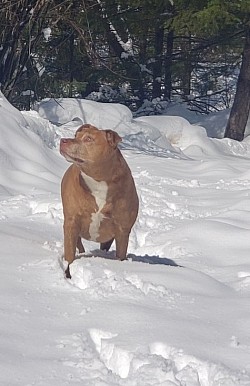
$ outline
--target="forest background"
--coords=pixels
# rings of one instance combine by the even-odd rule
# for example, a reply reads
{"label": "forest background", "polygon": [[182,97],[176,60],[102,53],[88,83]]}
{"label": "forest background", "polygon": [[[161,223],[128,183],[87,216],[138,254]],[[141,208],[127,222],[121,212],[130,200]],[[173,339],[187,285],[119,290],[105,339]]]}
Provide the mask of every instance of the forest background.
{"label": "forest background", "polygon": [[49,0],[1,0],[0,17],[0,78],[1,90],[11,103],[20,109],[29,110],[37,102],[45,98],[58,98],[63,97],[86,98],[103,102],[116,102],[124,104],[138,114],[160,114],[171,102],[182,101],[188,104],[189,108],[203,114],[230,108],[231,112],[224,136],[242,141],[250,109],[250,0]]}

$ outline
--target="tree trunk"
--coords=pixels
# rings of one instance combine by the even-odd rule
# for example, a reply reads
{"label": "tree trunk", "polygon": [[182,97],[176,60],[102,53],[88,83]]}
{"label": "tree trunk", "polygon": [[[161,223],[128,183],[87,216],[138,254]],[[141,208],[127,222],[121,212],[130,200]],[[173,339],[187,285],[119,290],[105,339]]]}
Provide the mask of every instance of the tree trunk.
{"label": "tree trunk", "polygon": [[181,84],[182,94],[184,98],[189,96],[191,91],[191,79],[192,71],[191,50],[191,37],[190,34],[188,38],[184,40],[184,43],[182,48],[183,56],[183,75],[181,80]]}
{"label": "tree trunk", "polygon": [[174,34],[173,30],[168,31],[167,40],[167,46],[165,60],[165,72],[164,91],[164,99],[169,100],[171,99],[172,85],[172,60],[173,50]]}
{"label": "tree trunk", "polygon": [[246,32],[246,39],[244,48],[243,53],[242,62],[238,79],[235,97],[226,129],[225,133],[225,137],[233,139],[240,141],[244,139],[244,134],[250,110],[250,27]]}
{"label": "tree trunk", "polygon": [[73,94],[73,90],[74,74],[74,32],[72,31],[69,41],[69,94],[69,98],[72,98]]}
{"label": "tree trunk", "polygon": [[161,96],[161,88],[162,68],[162,56],[163,50],[164,32],[164,28],[161,26],[157,25],[155,29],[155,43],[154,45],[155,55],[154,59],[155,61],[153,65],[153,79],[152,98],[162,97]]}

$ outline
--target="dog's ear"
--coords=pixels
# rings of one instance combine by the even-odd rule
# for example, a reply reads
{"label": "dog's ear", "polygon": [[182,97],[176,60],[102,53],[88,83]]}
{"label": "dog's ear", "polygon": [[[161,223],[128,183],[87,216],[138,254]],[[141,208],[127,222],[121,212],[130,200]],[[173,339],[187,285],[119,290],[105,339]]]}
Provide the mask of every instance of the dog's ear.
{"label": "dog's ear", "polygon": [[111,130],[105,130],[107,141],[110,145],[111,146],[114,148],[116,148],[118,143],[122,141],[122,139],[115,131]]}

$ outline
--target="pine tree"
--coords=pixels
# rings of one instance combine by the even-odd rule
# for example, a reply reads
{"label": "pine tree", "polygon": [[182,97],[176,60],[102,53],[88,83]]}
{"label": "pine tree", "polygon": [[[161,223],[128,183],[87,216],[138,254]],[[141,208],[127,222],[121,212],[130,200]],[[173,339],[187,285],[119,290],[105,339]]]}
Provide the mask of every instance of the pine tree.
{"label": "pine tree", "polygon": [[[241,66],[237,84],[237,88],[235,97],[225,134],[226,137],[241,140],[244,138],[244,132],[250,109],[250,27],[250,4],[249,0],[233,0],[229,1],[221,0],[211,0],[199,2],[195,0],[191,0],[187,10],[183,13],[185,17],[180,19],[181,24],[185,20],[188,27],[195,34],[200,37],[207,35],[208,36],[218,44],[222,44],[223,42],[230,43],[233,39],[237,39],[238,43],[242,46],[243,53]],[[186,1],[177,0],[177,4],[182,7]]]}

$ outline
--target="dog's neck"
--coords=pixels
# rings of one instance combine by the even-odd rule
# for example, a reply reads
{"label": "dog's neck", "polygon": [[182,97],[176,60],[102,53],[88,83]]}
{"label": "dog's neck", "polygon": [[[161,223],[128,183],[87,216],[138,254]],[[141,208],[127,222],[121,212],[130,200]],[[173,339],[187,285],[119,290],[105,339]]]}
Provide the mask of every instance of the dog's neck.
{"label": "dog's neck", "polygon": [[126,165],[123,159],[119,150],[118,149],[107,159],[102,159],[101,162],[95,163],[88,163],[84,164],[80,167],[80,171],[81,175],[85,182],[85,178],[91,178],[97,182],[104,181],[108,183],[115,179],[119,175],[121,174],[124,169],[124,165]]}

